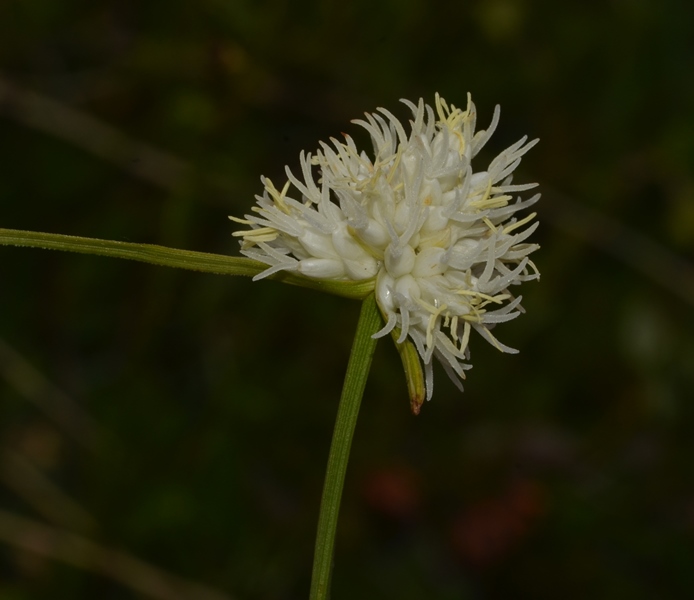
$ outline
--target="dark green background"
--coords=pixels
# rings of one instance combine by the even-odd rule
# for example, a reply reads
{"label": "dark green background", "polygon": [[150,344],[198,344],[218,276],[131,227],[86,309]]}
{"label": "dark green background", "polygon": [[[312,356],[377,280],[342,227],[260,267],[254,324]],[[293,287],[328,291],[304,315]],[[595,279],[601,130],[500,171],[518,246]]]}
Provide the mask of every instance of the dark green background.
{"label": "dark green background", "polygon": [[[495,331],[521,354],[504,356],[476,337],[471,343],[473,364],[463,396],[437,371],[435,396],[417,419],[410,415],[400,362],[389,339],[379,343],[356,433],[338,534],[333,599],[422,599],[689,598],[694,596],[694,271],[687,264],[694,252],[694,21],[687,0],[427,2],[423,0],[329,2],[4,0],[0,7],[0,226],[237,254],[228,214],[242,215],[253,204],[261,173],[282,182],[284,164],[297,168],[299,151],[346,130],[366,142],[349,120],[383,105],[406,118],[398,98],[432,101],[436,91],[459,106],[471,91],[484,128],[497,102],[502,105],[501,125],[477,167],[524,134],[542,141],[525,158],[517,180],[542,182],[537,262],[543,280],[522,286],[527,314]],[[0,414],[3,469],[0,508],[86,537],[243,600],[307,598],[316,520],[328,443],[359,306],[353,302],[273,283],[181,272],[118,260],[4,247],[0,249],[0,336],[12,349],[1,352]],[[29,534],[0,531],[0,597],[12,600],[71,598],[125,599],[146,597],[110,579],[21,549]],[[80,406],[100,428],[89,448],[35,404],[56,394],[39,388],[25,360]],[[92,517],[80,521],[58,507],[38,508],[42,494],[11,471],[17,460],[34,466]],[[185,161],[159,171],[141,143]]]}

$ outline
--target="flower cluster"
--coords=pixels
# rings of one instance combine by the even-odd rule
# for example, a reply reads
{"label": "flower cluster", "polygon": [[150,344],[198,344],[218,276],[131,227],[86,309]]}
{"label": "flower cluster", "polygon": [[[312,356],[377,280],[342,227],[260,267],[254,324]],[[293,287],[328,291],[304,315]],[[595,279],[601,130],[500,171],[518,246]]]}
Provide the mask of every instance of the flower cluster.
{"label": "flower cluster", "polygon": [[374,144],[374,159],[358,149],[348,134],[344,142],[332,139],[332,146],[322,142],[314,155],[300,153],[301,178],[286,169],[288,181],[280,190],[267,178],[261,178],[266,190],[246,219],[232,219],[250,228],[236,232],[244,255],[270,265],[257,279],[282,270],[296,272],[312,278],[342,280],[374,280],[377,303],[387,324],[376,336],[393,334],[399,344],[412,340],[425,368],[427,400],[433,393],[433,356],[438,359],[461,391],[469,356],[468,342],[472,328],[502,352],[517,352],[499,342],[490,331],[496,324],[511,320],[521,312],[521,298],[510,291],[512,285],[540,277],[528,255],[539,247],[526,241],[536,228],[535,212],[519,220],[513,215],[538,201],[539,194],[528,199],[512,198],[512,194],[534,188],[537,184],[513,185],[511,174],[535,142],[524,137],[494,158],[485,170],[473,172],[471,162],[493,134],[501,114],[497,105],[489,129],[475,132],[477,112],[469,96],[466,111],[449,104],[437,95],[434,106],[402,100],[412,111],[409,134],[395,115],[383,108],[355,122],[368,131]]}

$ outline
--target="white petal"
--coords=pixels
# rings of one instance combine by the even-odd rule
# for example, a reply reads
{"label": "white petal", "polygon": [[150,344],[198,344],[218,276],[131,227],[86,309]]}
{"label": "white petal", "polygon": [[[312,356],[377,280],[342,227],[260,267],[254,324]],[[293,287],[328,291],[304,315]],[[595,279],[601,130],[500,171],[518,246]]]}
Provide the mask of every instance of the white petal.
{"label": "white petal", "polygon": [[339,279],[345,277],[344,263],[338,259],[314,258],[310,259],[305,259],[300,261],[298,267],[300,273],[308,277],[312,277],[318,279]]}

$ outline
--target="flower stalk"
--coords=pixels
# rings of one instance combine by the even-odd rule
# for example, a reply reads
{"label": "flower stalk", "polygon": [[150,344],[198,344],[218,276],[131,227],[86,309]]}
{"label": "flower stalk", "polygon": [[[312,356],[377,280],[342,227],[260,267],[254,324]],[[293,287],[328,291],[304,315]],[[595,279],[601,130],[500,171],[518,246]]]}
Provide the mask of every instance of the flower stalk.
{"label": "flower stalk", "polygon": [[376,303],[375,297],[372,293],[363,301],[337,414],[327,467],[318,523],[310,596],[310,600],[326,600],[329,596],[336,530],[346,470],[353,436],[361,402],[377,341],[372,335],[383,325]]}

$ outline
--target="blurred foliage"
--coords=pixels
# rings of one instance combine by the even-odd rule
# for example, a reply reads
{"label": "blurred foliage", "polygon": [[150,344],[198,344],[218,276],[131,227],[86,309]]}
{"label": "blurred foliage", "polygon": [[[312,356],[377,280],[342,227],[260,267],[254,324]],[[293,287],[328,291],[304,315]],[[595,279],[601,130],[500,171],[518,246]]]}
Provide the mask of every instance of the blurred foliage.
{"label": "blurred foliage", "polygon": [[[436,397],[412,418],[398,357],[391,343],[380,343],[357,429],[338,534],[334,599],[597,598],[688,598],[694,592],[694,506],[694,304],[670,289],[692,288],[691,271],[678,267],[694,259],[694,22],[686,0],[612,0],[608,2],[529,0],[348,2],[267,0],[148,1],[6,0],[0,4],[0,221],[4,227],[153,243],[221,253],[237,253],[227,214],[243,215],[260,191],[260,173],[281,180],[285,163],[296,168],[300,151],[347,130],[364,140],[349,120],[403,98],[432,100],[435,91],[460,106],[471,91],[484,126],[498,101],[504,110],[490,154],[528,134],[543,140],[525,159],[519,180],[541,180],[540,283],[523,286],[528,314],[498,330],[503,341],[522,350],[519,356],[502,355],[476,338],[472,344],[472,369],[462,396],[438,372]],[[10,348],[0,351],[3,480],[0,508],[73,532],[240,599],[287,600],[307,597],[318,506],[330,435],[358,309],[356,303],[274,284],[183,272],[109,259],[3,247],[0,251],[0,336]],[[126,585],[25,549],[29,538],[3,530],[0,519],[0,596],[12,600],[146,597]],[[573,210],[589,209],[669,249],[675,275],[664,282],[609,254],[610,236],[597,246],[592,234],[601,224],[572,231]],[[70,510],[40,508],[47,492],[8,466],[17,454],[69,501]],[[81,114],[101,120],[136,144],[94,152],[104,134],[98,127],[79,134]],[[143,145],[186,161],[156,179]],[[26,89],[70,110],[64,115],[30,107]]]}

